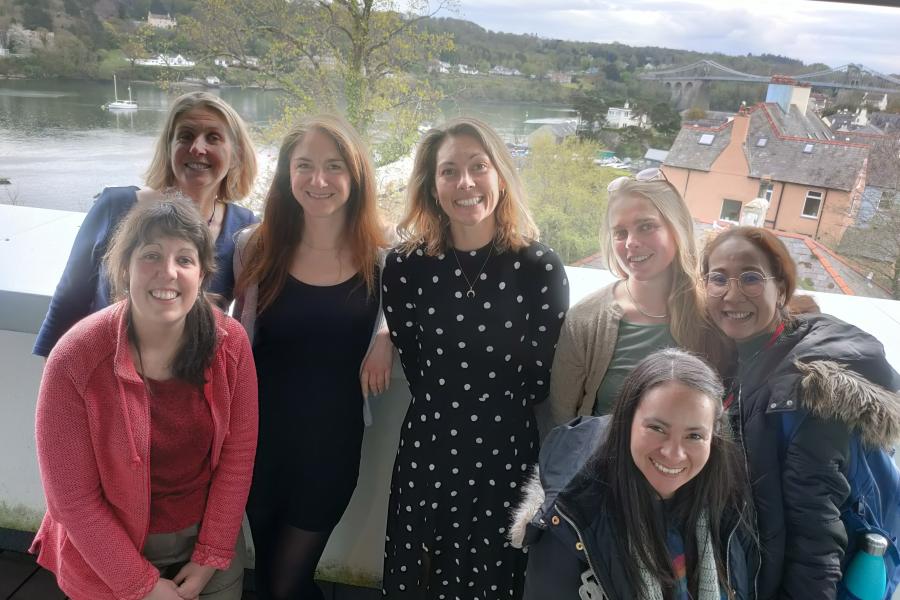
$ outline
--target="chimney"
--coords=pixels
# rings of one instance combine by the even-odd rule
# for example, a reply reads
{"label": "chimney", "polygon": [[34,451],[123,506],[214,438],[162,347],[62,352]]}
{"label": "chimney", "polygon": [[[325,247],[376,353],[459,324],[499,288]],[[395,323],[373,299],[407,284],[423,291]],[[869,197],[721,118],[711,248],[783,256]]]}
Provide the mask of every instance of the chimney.
{"label": "chimney", "polygon": [[750,172],[745,150],[751,117],[748,110],[743,107],[731,120],[731,132],[730,141],[713,163],[711,170],[740,175],[746,175]]}
{"label": "chimney", "polygon": [[766,103],[777,103],[781,108],[784,113],[789,113],[791,104],[797,106],[801,113],[805,113],[809,102],[811,88],[809,84],[800,84],[792,78],[785,76],[776,75],[771,78],[768,88],[766,99]]}

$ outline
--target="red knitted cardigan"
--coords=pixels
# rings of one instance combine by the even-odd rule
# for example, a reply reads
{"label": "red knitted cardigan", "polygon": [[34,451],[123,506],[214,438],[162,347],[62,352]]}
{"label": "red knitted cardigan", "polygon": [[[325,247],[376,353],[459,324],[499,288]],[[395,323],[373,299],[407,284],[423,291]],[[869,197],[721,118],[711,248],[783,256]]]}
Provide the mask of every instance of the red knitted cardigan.
{"label": "red knitted cardigan", "polygon": [[[119,302],[83,319],[60,340],[48,358],[41,383],[36,412],[37,453],[48,509],[31,549],[40,565],[55,573],[61,589],[75,600],[141,600],[151,591],[160,574],[141,554],[149,528],[150,482],[149,474],[150,412],[144,385],[135,369],[127,341],[124,302]],[[216,310],[218,344],[203,389],[213,418],[214,432],[211,454],[212,480],[198,538],[191,561],[225,570],[231,562],[251,481],[257,435],[257,383],[252,353],[246,334],[238,322]]]}

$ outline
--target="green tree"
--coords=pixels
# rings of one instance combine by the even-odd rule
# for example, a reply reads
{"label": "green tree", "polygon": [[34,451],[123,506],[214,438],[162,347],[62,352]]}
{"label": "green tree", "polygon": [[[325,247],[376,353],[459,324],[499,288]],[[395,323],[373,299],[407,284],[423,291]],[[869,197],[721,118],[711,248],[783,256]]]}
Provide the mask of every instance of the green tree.
{"label": "green tree", "polygon": [[669,135],[673,135],[677,133],[681,126],[681,118],[677,111],[667,102],[655,102],[650,108],[647,114],[655,129],[661,133]]}
{"label": "green tree", "polygon": [[625,172],[597,166],[592,162],[602,146],[596,142],[571,138],[558,145],[549,137],[536,139],[522,172],[522,176],[532,212],[541,231],[542,240],[557,251],[564,263],[568,264],[597,252],[599,248],[599,230],[606,209],[607,195],[606,188],[611,181]]}
{"label": "green tree", "polygon": [[255,75],[258,84],[280,86],[290,98],[285,115],[285,124],[294,121],[298,115],[321,110],[342,111],[358,130],[373,141],[379,163],[389,162],[406,153],[417,136],[417,126],[432,113],[441,96],[421,72],[430,61],[453,46],[450,35],[430,33],[419,26],[423,19],[446,7],[448,0],[394,0],[309,0],[292,2],[265,0],[198,0],[197,18],[187,23],[189,36],[209,60],[220,56],[237,61],[240,69]]}

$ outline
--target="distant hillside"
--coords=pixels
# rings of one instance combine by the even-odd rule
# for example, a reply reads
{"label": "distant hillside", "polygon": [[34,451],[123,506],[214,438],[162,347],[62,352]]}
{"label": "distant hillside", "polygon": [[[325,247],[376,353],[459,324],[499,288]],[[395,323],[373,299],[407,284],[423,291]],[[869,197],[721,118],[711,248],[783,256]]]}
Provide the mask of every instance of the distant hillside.
{"label": "distant hillside", "polygon": [[[427,19],[422,25],[432,31],[451,33],[455,39],[455,48],[441,57],[445,61],[489,68],[498,65],[519,69],[522,73],[539,75],[551,70],[568,71],[599,69],[607,80],[620,81],[623,73],[631,72],[646,65],[659,66],[687,64],[703,58],[711,58],[738,70],[765,75],[777,73],[789,74],[822,69],[824,64],[806,65],[801,61],[771,54],[740,56],[730,56],[656,47],[637,47],[619,43],[592,43],[548,39],[535,36],[489,31],[472,22],[454,18]],[[145,19],[148,11],[176,16],[191,14],[197,0],[0,0],[0,33],[16,22],[28,29],[66,30],[76,35],[90,48],[108,48],[110,40],[104,38],[102,23],[109,20]]]}
{"label": "distant hillside", "polygon": [[433,31],[451,33],[455,39],[455,49],[441,58],[454,64],[504,66],[532,74],[543,70],[582,71],[594,68],[600,70],[608,80],[621,81],[623,72],[632,72],[647,65],[655,67],[684,65],[706,58],[745,72],[762,75],[799,73],[817,71],[828,67],[820,63],[807,65],[796,59],[770,54],[738,56],[654,47],[639,47],[618,43],[597,43],[568,41],[542,38],[537,36],[489,31],[472,22],[451,18],[429,19],[424,26]]}

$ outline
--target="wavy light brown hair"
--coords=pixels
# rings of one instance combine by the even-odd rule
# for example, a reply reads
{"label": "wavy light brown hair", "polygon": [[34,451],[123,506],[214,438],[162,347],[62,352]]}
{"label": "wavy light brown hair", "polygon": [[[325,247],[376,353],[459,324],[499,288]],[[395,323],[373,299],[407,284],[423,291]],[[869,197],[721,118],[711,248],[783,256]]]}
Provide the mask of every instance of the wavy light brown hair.
{"label": "wavy light brown hair", "polygon": [[627,201],[629,197],[639,196],[650,202],[659,212],[676,242],[677,252],[671,264],[672,282],[667,304],[671,334],[679,346],[699,354],[712,362],[722,376],[728,376],[733,368],[734,356],[733,342],[729,340],[712,324],[705,310],[706,297],[700,285],[698,274],[698,252],[693,229],[693,220],[682,197],[672,185],[665,181],[644,181],[628,180],[610,194],[601,235],[602,248],[609,270],[622,279],[627,279],[628,275],[620,265],[613,249],[613,240],[609,226],[610,207],[616,202]]}
{"label": "wavy light brown hair", "polygon": [[481,145],[499,176],[501,191],[494,213],[497,226],[494,242],[499,251],[522,249],[539,236],[539,231],[526,206],[524,190],[506,145],[493,128],[478,119],[467,117],[461,117],[449,121],[443,125],[429,130],[419,143],[408,187],[407,211],[397,228],[405,252],[410,253],[421,243],[425,243],[427,255],[436,255],[451,249],[450,221],[441,209],[435,196],[438,151],[447,138],[466,135],[473,137]]}
{"label": "wavy light brown hair", "polygon": [[[167,199],[162,201],[148,200],[138,202],[119,225],[104,258],[104,263],[110,283],[113,300],[122,300],[128,298],[129,267],[132,256],[136,249],[161,237],[169,237],[186,240],[196,247],[202,280],[199,297],[186,316],[181,342],[171,365],[173,375],[177,378],[196,385],[205,384],[205,371],[211,362],[216,348],[217,338],[214,311],[205,291],[216,269],[213,239],[205,220],[201,217],[193,203],[185,199]],[[127,310],[129,339],[137,343],[136,333],[131,323],[130,303]]]}
{"label": "wavy light brown hair", "polygon": [[386,246],[381,220],[377,211],[374,171],[369,153],[360,136],[349,123],[336,115],[320,115],[305,119],[289,131],[281,144],[275,173],[266,197],[263,220],[251,236],[247,244],[246,265],[236,283],[236,295],[242,294],[251,282],[257,282],[259,287],[259,312],[270,306],[284,287],[295,250],[301,241],[304,227],[303,209],[292,193],[290,177],[291,157],[296,146],[309,132],[317,131],[330,137],[335,143],[342,158],[347,165],[351,181],[351,186],[346,211],[344,242],[349,245],[355,266],[363,277],[369,294],[376,294],[375,274],[379,251]]}
{"label": "wavy light brown hair", "polygon": [[165,124],[157,141],[155,152],[145,176],[146,183],[151,189],[160,190],[173,186],[176,182],[172,168],[172,154],[171,150],[176,128],[181,118],[190,111],[199,108],[210,110],[219,116],[225,123],[233,151],[229,168],[219,187],[218,199],[227,202],[248,197],[257,173],[257,165],[255,151],[244,121],[233,108],[220,98],[207,92],[191,92],[178,97],[170,108]]}

